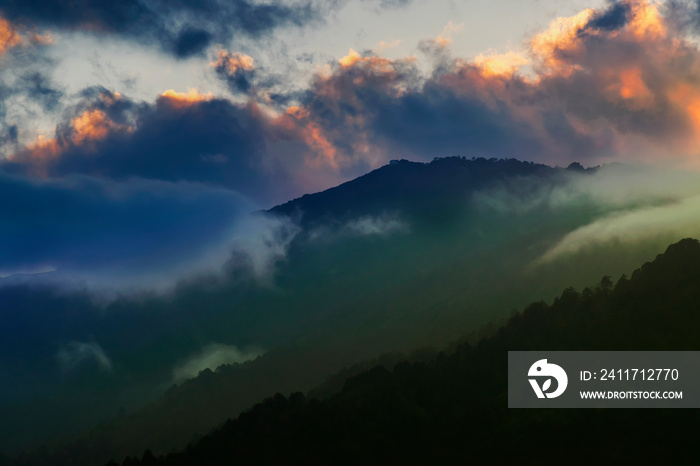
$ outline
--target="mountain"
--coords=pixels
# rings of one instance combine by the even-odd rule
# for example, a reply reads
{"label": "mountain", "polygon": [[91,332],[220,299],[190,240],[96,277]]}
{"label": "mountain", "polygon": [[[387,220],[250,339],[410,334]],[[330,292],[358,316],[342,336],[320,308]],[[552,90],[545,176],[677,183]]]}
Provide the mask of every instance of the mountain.
{"label": "mountain", "polygon": [[[496,159],[453,157],[435,158],[431,163],[422,163],[405,160],[396,160],[365,175],[319,193],[309,194],[272,208],[268,213],[298,217],[303,226],[341,221],[366,216],[380,215],[385,212],[398,211],[413,218],[433,221],[454,219],[474,192],[515,177],[533,177],[544,183],[552,182],[554,177],[562,175],[566,170],[545,165],[513,159]],[[572,163],[567,172],[593,173],[597,168],[585,169],[579,164]]]}
{"label": "mountain", "polygon": [[347,380],[342,391],[326,399],[310,399],[299,393],[269,398],[181,452],[157,458],[148,451],[139,459],[125,459],[122,465],[152,465],[287,464],[562,464],[693,464],[697,461],[694,446],[698,410],[682,409],[568,409],[534,410],[507,408],[507,352],[513,350],[700,350],[700,316],[695,305],[700,299],[700,242],[689,238],[669,246],[665,253],[635,271],[630,278],[623,276],[614,287],[606,275],[595,289],[567,289],[550,305],[535,302],[516,315],[494,335],[474,345],[464,344],[427,362],[403,362],[388,366],[379,365]]}
{"label": "mountain", "polygon": [[[104,305],[85,292],[75,293],[63,290],[0,289],[0,301],[9,295],[16,313],[1,309],[0,343],[18,360],[8,389],[17,395],[0,400],[0,449],[51,441],[48,450],[71,464],[101,464],[112,458],[139,455],[148,447],[158,455],[180,448],[275,392],[306,392],[318,386],[337,387],[339,382],[327,378],[344,367],[390,352],[411,353],[417,348],[442,348],[462,337],[502,322],[528,302],[552,299],[562,288],[588,286],[604,274],[619,276],[660,251],[669,243],[664,236],[621,244],[610,242],[566,255],[563,260],[540,263],[542,257],[571,232],[635,206],[662,205],[668,198],[611,196],[614,203],[599,201],[631,168],[606,166],[590,171],[574,164],[566,169],[510,160],[447,158],[424,164],[400,161],[327,191],[303,197],[262,214],[263,219],[285,227],[258,238],[257,246],[274,252],[274,260],[262,263],[267,274],[255,274],[255,260],[234,254],[222,276],[193,278],[166,295],[123,296]],[[109,372],[93,366],[56,376],[55,352],[69,341],[97,341],[114,362]],[[219,366],[205,360],[211,344],[240,348],[260,348],[255,359]],[[174,369],[194,357],[204,365],[198,377],[187,380],[173,378]],[[40,342],[26,338],[36,334],[37,322],[41,322]],[[25,396],[22,383],[36,391]],[[28,382],[19,376],[24,373],[33,374]]]}

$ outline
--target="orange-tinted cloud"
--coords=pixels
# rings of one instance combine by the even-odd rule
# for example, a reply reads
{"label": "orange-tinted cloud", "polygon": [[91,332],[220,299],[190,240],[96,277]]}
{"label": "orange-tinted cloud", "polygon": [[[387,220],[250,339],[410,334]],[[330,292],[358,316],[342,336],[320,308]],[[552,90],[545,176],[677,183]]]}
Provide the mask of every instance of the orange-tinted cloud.
{"label": "orange-tinted cloud", "polygon": [[625,101],[628,107],[635,110],[648,109],[653,107],[655,99],[652,93],[644,82],[642,75],[642,71],[638,68],[630,68],[617,71],[612,83],[609,88]]}
{"label": "orange-tinted cloud", "polygon": [[[116,123],[108,116],[105,110],[98,108],[88,108],[70,120],[66,131],[61,131],[60,138],[58,129],[55,137],[50,138],[40,135],[33,141],[28,144],[18,153],[10,157],[11,160],[20,161],[26,161],[34,166],[34,172],[41,174],[43,165],[58,158],[67,148],[76,146],[91,147],[90,144],[104,139],[114,132],[129,132],[134,129],[128,125]],[[108,106],[112,105],[121,99],[121,95],[117,93],[109,93],[105,92],[100,94],[99,99]]]}
{"label": "orange-tinted cloud", "polygon": [[631,17],[629,28],[638,40],[649,39],[655,40],[663,38],[667,36],[667,27],[665,26],[663,18],[660,12],[660,2],[644,0],[629,0],[625,2],[630,7]]}
{"label": "orange-tinted cloud", "polygon": [[36,140],[26,146],[26,150],[31,153],[33,158],[40,160],[49,160],[58,156],[61,149],[56,139],[54,138],[46,138],[45,136],[39,135]]}
{"label": "orange-tinted cloud", "polygon": [[689,156],[700,152],[697,97],[700,84],[695,77],[700,67],[700,49],[663,16],[660,3],[646,0],[624,0],[611,4],[604,12],[588,9],[568,18],[556,18],[545,32],[535,35],[529,42],[532,59],[537,71],[535,90],[538,94],[556,98],[566,111],[567,117],[578,132],[589,134],[606,133],[615,141],[607,152],[663,153]]}
{"label": "orange-tinted cloud", "polygon": [[371,74],[377,76],[383,75],[388,76],[395,75],[397,71],[397,66],[411,64],[416,61],[416,56],[409,57],[399,60],[393,60],[375,55],[363,56],[351,48],[347,56],[343,57],[338,61],[340,65],[341,70],[347,70],[353,67],[363,68],[364,73],[360,73],[355,76],[355,84],[359,84],[364,74]]}
{"label": "orange-tinted cloud", "polygon": [[22,43],[22,37],[18,32],[8,21],[1,17],[0,18],[0,58],[11,48],[18,45]]}
{"label": "orange-tinted cloud", "polygon": [[291,133],[296,133],[308,146],[317,156],[311,159],[311,163],[315,165],[326,164],[334,168],[338,167],[337,153],[336,149],[329,140],[320,124],[310,119],[310,112],[306,109],[295,106],[287,107],[287,111],[272,123]]}
{"label": "orange-tinted cloud", "polygon": [[[209,63],[230,82],[232,90],[246,91],[246,104],[218,101],[219,105],[197,105],[215,98],[211,93],[165,91],[152,106],[139,113],[138,124],[147,128],[149,112],[170,118],[154,127],[187,129],[193,121],[217,121],[219,111],[235,116],[235,144],[214,143],[200,154],[197,142],[187,147],[200,160],[235,160],[226,152],[246,144],[246,153],[260,153],[260,166],[310,169],[307,179],[319,173],[348,173],[357,167],[375,167],[397,157],[424,159],[447,155],[514,157],[564,165],[576,160],[588,165],[608,161],[610,157],[670,157],[691,159],[700,152],[700,50],[657,4],[642,0],[624,0],[598,10],[588,9],[568,18],[556,18],[543,32],[533,35],[524,51],[487,52],[472,60],[452,58],[450,50],[442,50],[429,73],[419,68],[415,57],[396,59],[350,49],[347,55],[319,70],[307,89],[273,100],[260,90],[268,78],[249,56],[220,49]],[[32,149],[49,157],[61,152],[63,145],[95,146],[112,142],[108,136],[123,129],[104,107],[94,106],[64,124],[69,127],[53,145],[38,140]],[[152,173],[170,170],[168,177],[182,174],[165,159],[163,168],[150,168]],[[115,94],[101,97],[101,103],[109,107],[120,98]],[[451,26],[434,45],[433,51],[445,46]]]}
{"label": "orange-tinted cloud", "polygon": [[29,40],[34,44],[39,45],[51,45],[55,43],[54,36],[49,32],[43,34],[33,33],[29,36]]}
{"label": "orange-tinted cloud", "polygon": [[570,55],[580,44],[580,33],[593,17],[595,12],[591,9],[586,9],[573,16],[569,17],[560,17],[552,21],[548,29],[536,35],[531,39],[530,44],[532,54],[548,69],[555,69],[561,72],[570,73],[572,65],[562,58]]}
{"label": "orange-tinted cloud", "polygon": [[475,57],[474,64],[481,69],[484,74],[488,77],[497,76],[510,76],[517,72],[521,67],[529,62],[528,58],[519,53],[512,51],[502,54],[498,54],[490,50],[489,54],[480,54]]}
{"label": "orange-tinted cloud", "polygon": [[210,66],[217,68],[221,67],[229,74],[234,74],[239,70],[243,70],[250,71],[254,69],[254,59],[248,55],[235,52],[230,52],[224,49],[217,50],[217,60],[210,62]]}
{"label": "orange-tinted cloud", "polygon": [[641,77],[641,70],[633,68],[631,69],[621,71],[619,75],[620,79],[620,96],[625,99],[630,99],[648,96],[649,92]]}
{"label": "orange-tinted cloud", "polygon": [[347,56],[340,58],[339,62],[342,67],[348,67],[352,66],[362,59],[362,56],[357,52],[351,48]]}
{"label": "orange-tinted cloud", "polygon": [[589,46],[589,37],[598,37],[602,42],[615,41],[632,43],[651,42],[659,42],[668,38],[668,29],[660,12],[658,3],[645,0],[623,0],[613,4],[611,11],[617,7],[620,13],[625,15],[624,23],[617,27],[600,28],[596,24],[606,12],[586,9],[570,17],[559,17],[552,21],[548,29],[533,36],[529,41],[530,51],[544,72],[554,72],[568,76],[573,70],[581,69],[580,60]]}
{"label": "orange-tinted cloud", "polygon": [[443,47],[447,47],[452,41],[452,35],[459,31],[464,27],[464,23],[455,24],[450,20],[444,28],[442,34],[438,35],[435,41],[439,46]]}
{"label": "orange-tinted cloud", "polygon": [[177,92],[175,90],[171,89],[165,91],[159,96],[159,100],[163,100],[175,107],[184,107],[207,101],[214,99],[213,93],[202,94],[195,89],[189,88],[187,93]]}
{"label": "orange-tinted cloud", "polygon": [[685,83],[681,83],[669,89],[668,94],[669,100],[676,106],[684,111],[688,117],[692,126],[693,132],[692,139],[688,142],[690,146],[688,150],[695,151],[700,151],[700,86],[695,86]]}
{"label": "orange-tinted cloud", "polygon": [[[218,76],[226,82],[234,93],[247,93],[250,91],[258,91],[259,97],[265,98],[266,94],[266,90],[256,89],[257,80],[256,76],[258,72],[256,68],[254,59],[248,55],[236,52],[231,52],[225,49],[220,48],[217,52],[215,60],[210,62],[210,66],[214,69]],[[270,83],[266,83],[263,87],[267,87]]]}
{"label": "orange-tinted cloud", "polygon": [[388,50],[396,47],[400,45],[402,41],[401,39],[396,39],[396,40],[389,42],[384,41],[380,41],[378,49],[380,52]]}
{"label": "orange-tinted cloud", "polygon": [[26,46],[27,44],[43,46],[53,44],[54,40],[53,36],[49,33],[40,34],[35,31],[19,28],[0,16],[0,59],[9,50],[14,47],[21,46]]}
{"label": "orange-tinted cloud", "polygon": [[100,101],[107,105],[107,106],[111,106],[118,102],[122,99],[122,95],[118,92],[102,92],[99,96]]}
{"label": "orange-tinted cloud", "polygon": [[[274,125],[287,130],[287,137],[303,140],[308,148],[307,162],[314,167],[325,166],[336,170],[354,164],[359,160],[376,160],[381,163],[380,149],[371,143],[372,104],[364,100],[363,91],[370,91],[396,99],[406,93],[412,84],[408,79],[415,71],[416,56],[394,60],[374,55],[362,55],[350,48],[348,55],[338,60],[338,66],[333,70],[323,70],[316,75],[310,95],[319,105],[314,109],[314,102],[305,102],[298,106],[289,107],[284,115],[275,121]],[[324,118],[318,112],[323,112]]]}
{"label": "orange-tinted cloud", "polygon": [[418,43],[418,48],[427,55],[433,58],[439,58],[449,55],[449,47],[452,42],[452,36],[463,28],[464,23],[455,24],[450,20],[447,25],[444,27],[442,32],[437,37],[423,40]]}
{"label": "orange-tinted cloud", "polygon": [[[332,71],[318,74],[307,100],[293,109],[294,114],[307,125],[304,140],[318,153],[342,166],[344,161],[383,151],[417,152],[426,156],[444,154],[444,146],[455,152],[479,155],[529,157],[555,163],[567,163],[575,159],[593,158],[596,163],[615,155],[635,157],[659,154],[687,156],[700,152],[700,64],[700,50],[664,17],[660,4],[644,0],[626,0],[609,4],[602,10],[586,9],[571,17],[555,19],[545,30],[529,39],[526,52],[484,53],[471,61],[442,55],[434,73],[416,81],[417,70],[409,60],[392,60],[376,55],[365,56],[352,49]],[[449,45],[449,34],[458,28],[451,25],[426,50],[436,51]],[[435,134],[433,151],[430,155],[430,135]]]}
{"label": "orange-tinted cloud", "polygon": [[48,138],[40,134],[36,139],[25,146],[20,152],[11,155],[7,158],[10,162],[23,164],[28,167],[27,172],[34,176],[44,178],[48,176],[47,168],[47,164],[59,157],[63,149],[61,145],[56,138]]}
{"label": "orange-tinted cloud", "polygon": [[107,116],[103,110],[96,109],[86,111],[76,118],[72,119],[71,123],[73,130],[73,143],[78,144],[92,140],[97,140],[105,138],[116,126]]}

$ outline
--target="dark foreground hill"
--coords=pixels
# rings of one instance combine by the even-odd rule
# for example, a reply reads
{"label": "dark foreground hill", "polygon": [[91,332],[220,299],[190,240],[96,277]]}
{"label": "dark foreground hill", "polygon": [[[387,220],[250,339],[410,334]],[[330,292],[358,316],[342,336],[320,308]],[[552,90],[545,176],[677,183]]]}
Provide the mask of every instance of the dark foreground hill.
{"label": "dark foreground hill", "polygon": [[122,465],[327,464],[697,464],[697,430],[700,414],[697,410],[592,409],[568,410],[519,410],[507,408],[507,350],[700,350],[700,242],[687,238],[667,248],[666,252],[634,272],[629,279],[623,276],[615,286],[606,276],[595,289],[567,289],[550,305],[536,302],[514,317],[493,336],[474,346],[463,344],[450,353],[442,353],[429,362],[400,363],[392,367],[378,366],[346,381],[342,391],[325,400],[307,399],[300,393],[270,398],[180,453],[156,458],[147,451],[140,460],[127,458]]}

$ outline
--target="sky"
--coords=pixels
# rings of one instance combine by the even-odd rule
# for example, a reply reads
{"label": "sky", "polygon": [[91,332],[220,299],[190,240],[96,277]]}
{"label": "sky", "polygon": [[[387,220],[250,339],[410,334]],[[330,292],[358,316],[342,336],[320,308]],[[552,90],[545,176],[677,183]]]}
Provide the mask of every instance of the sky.
{"label": "sky", "polygon": [[700,150],[700,9],[693,1],[460,1],[390,0],[189,1],[7,0],[0,3],[0,191],[5,199],[0,208],[0,280],[51,276],[92,286],[166,286],[194,272],[221,268],[235,244],[256,244],[255,253],[261,265],[275,259],[275,248],[259,242],[280,222],[251,219],[249,213],[347,181],[400,157],[422,162],[445,156],[514,158],[562,166],[577,161],[587,166],[617,162],[658,164],[697,170]]}

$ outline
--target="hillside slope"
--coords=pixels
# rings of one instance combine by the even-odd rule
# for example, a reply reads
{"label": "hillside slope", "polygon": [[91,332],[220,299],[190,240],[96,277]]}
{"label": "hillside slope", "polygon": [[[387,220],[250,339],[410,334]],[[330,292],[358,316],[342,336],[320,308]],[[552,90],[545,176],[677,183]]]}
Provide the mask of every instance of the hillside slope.
{"label": "hillside slope", "polygon": [[687,238],[669,247],[666,252],[634,272],[630,278],[622,277],[614,287],[606,276],[596,289],[566,290],[550,305],[536,302],[512,318],[497,334],[475,346],[460,345],[453,354],[441,354],[428,363],[401,363],[389,368],[378,366],[346,381],[343,391],[325,400],[307,399],[300,393],[270,398],[182,452],[157,459],[147,452],[141,461],[126,459],[123,465],[316,464],[560,464],[564,458],[567,464],[635,464],[657,462],[664,464],[690,464],[695,461],[695,429],[700,418],[697,410],[590,409],[520,410],[507,408],[507,350],[700,350],[700,314],[696,308],[700,298],[700,242]]}

